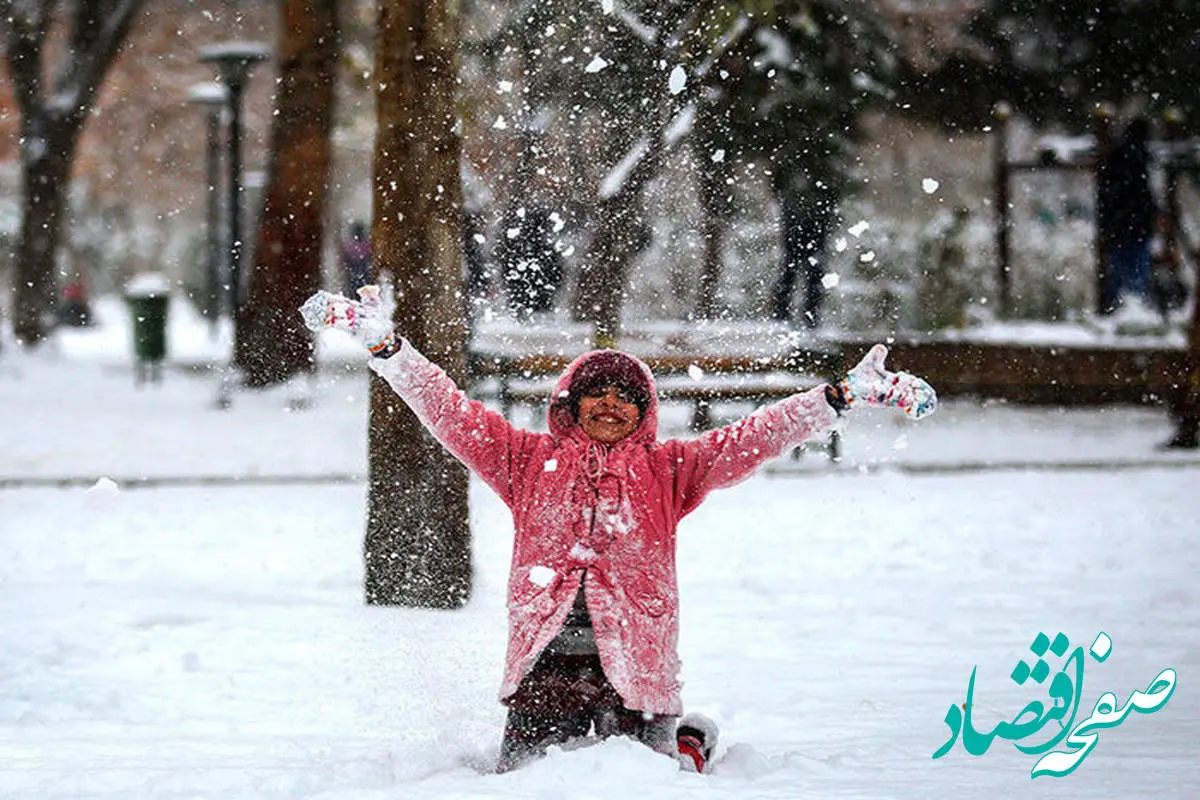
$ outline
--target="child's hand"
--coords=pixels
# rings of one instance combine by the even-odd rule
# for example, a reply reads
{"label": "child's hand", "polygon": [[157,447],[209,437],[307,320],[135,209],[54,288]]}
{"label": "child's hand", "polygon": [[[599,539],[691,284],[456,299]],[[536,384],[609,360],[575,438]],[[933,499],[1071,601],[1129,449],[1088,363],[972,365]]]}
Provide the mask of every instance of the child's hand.
{"label": "child's hand", "polygon": [[369,285],[358,289],[361,301],[350,300],[342,295],[319,290],[300,307],[300,313],[307,327],[315,333],[327,328],[344,331],[361,343],[374,355],[386,355],[392,350],[396,342],[393,326],[381,306],[379,286]]}
{"label": "child's hand", "polygon": [[860,404],[870,406],[899,408],[917,420],[936,411],[937,399],[935,391],[926,381],[905,372],[888,372],[884,366],[887,348],[881,344],[876,344],[846,378],[831,387],[831,404],[836,408],[852,408]]}

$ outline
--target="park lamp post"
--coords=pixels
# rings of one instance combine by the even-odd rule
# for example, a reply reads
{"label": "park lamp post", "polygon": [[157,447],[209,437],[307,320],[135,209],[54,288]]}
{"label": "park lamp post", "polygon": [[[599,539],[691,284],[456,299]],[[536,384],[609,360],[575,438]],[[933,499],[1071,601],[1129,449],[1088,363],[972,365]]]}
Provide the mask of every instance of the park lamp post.
{"label": "park lamp post", "polygon": [[229,305],[235,331],[241,298],[241,258],[243,250],[242,217],[243,173],[242,158],[242,122],[241,111],[243,94],[252,68],[269,57],[271,51],[266,44],[255,42],[227,42],[201,48],[199,61],[213,65],[221,82],[225,86],[230,114],[228,142],[228,152],[229,276]]}
{"label": "park lamp post", "polygon": [[205,113],[207,129],[206,156],[206,233],[205,266],[206,293],[204,306],[209,318],[210,335],[215,338],[217,334],[221,312],[220,269],[222,259],[219,186],[220,182],[220,137],[221,115],[227,106],[229,94],[224,84],[213,82],[195,84],[189,92],[189,101],[202,109]]}
{"label": "park lamp post", "polygon": [[201,48],[199,61],[213,65],[220,81],[227,90],[227,100],[230,111],[228,142],[228,261],[228,301],[233,333],[232,349],[229,361],[222,373],[217,401],[218,409],[228,409],[231,405],[236,372],[235,364],[238,320],[241,303],[241,260],[244,249],[242,232],[243,206],[242,126],[241,111],[243,94],[252,68],[269,57],[270,51],[266,45],[258,42],[225,42]]}

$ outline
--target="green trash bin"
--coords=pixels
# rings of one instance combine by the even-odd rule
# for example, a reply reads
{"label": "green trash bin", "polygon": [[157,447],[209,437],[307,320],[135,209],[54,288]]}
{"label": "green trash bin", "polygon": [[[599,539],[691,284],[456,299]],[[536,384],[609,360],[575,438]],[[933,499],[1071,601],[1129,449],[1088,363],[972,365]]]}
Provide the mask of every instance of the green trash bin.
{"label": "green trash bin", "polygon": [[135,368],[135,381],[139,385],[149,380],[157,383],[161,381],[161,365],[166,356],[167,348],[166,326],[168,317],[169,299],[166,282],[156,275],[143,275],[133,281],[126,289],[126,298],[131,314]]}

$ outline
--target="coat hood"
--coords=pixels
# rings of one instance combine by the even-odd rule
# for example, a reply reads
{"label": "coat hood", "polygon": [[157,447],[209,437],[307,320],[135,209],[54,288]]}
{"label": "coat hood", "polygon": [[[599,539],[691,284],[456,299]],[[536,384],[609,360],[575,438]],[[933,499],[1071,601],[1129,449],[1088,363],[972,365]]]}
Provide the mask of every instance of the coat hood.
{"label": "coat hood", "polygon": [[623,352],[610,349],[589,351],[578,357],[568,365],[557,381],[550,402],[548,414],[548,425],[551,433],[557,436],[588,439],[576,417],[571,389],[582,374],[592,381],[599,375],[611,375],[615,382],[633,381],[645,392],[647,399],[638,427],[625,441],[652,442],[657,438],[658,401],[654,377],[648,366],[638,358]]}

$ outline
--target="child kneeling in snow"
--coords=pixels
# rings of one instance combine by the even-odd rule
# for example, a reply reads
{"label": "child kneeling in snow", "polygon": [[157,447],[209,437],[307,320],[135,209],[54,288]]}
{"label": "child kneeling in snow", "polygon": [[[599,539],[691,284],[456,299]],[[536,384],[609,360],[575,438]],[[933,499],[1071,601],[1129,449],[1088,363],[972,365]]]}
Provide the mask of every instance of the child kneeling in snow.
{"label": "child kneeling in snow", "polygon": [[793,395],[728,426],[687,441],[657,439],[658,404],[653,375],[641,360],[614,350],[591,351],[577,358],[559,378],[549,407],[548,434],[516,429],[501,415],[467,398],[444,372],[396,335],[379,306],[377,288],[365,287],[362,304],[321,292],[301,310],[311,328],[333,327],[352,333],[376,356],[370,368],[383,377],[437,439],[496,492],[513,512],[515,539],[508,587],[509,639],[500,697],[508,709],[498,769],[505,771],[594,729],[599,738],[625,734],[680,760],[685,768],[703,771],[716,743],[716,727],[699,715],[681,716],[675,540],[677,525],[711,490],[730,486],[750,476],[760,464],[829,429],[840,413],[859,404],[897,407],[918,418],[933,411],[937,398],[927,383],[910,375],[884,371],[885,348],[879,345],[842,381]]}

